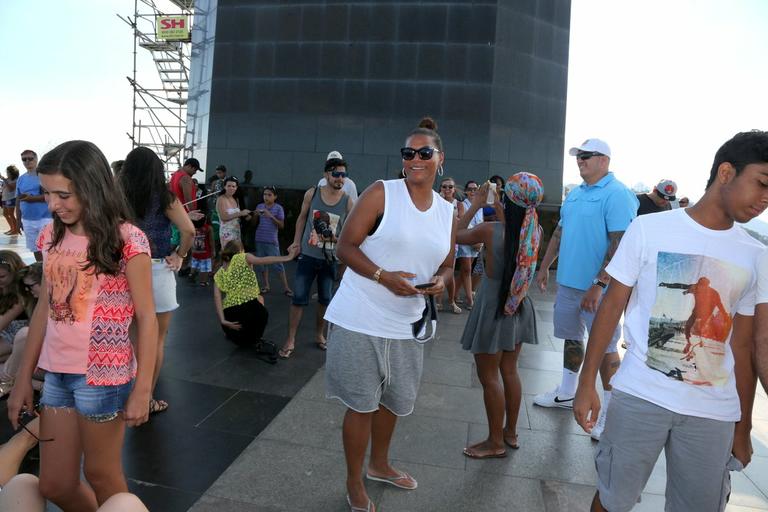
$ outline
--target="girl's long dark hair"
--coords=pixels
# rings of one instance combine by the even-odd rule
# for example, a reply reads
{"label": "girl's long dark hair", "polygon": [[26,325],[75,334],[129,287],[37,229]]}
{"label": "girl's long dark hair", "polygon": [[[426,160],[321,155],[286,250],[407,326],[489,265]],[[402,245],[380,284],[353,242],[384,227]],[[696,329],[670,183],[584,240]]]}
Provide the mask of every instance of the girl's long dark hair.
{"label": "girl's long dark hair", "polygon": [[38,300],[26,287],[23,282],[25,278],[29,277],[39,284],[42,282],[43,267],[41,262],[36,262],[19,270],[17,279],[22,298],[24,302],[25,310],[29,318],[31,318]]}
{"label": "girl's long dark hair", "polygon": [[[504,226],[505,233],[504,242],[504,255],[502,277],[498,292],[498,304],[496,314],[496,318],[503,318],[505,305],[509,295],[510,285],[516,269],[516,265],[520,232],[524,218],[526,213],[526,209],[513,203],[503,194],[504,218],[505,219]],[[522,302],[518,308],[518,312],[523,308]]]}
{"label": "girl's long dark hair", "polygon": [[26,267],[20,256],[16,252],[9,250],[0,250],[0,266],[13,276],[13,280],[8,289],[0,293],[0,314],[4,314],[21,300],[22,294],[21,288],[19,285],[18,275],[20,271]]}
{"label": "girl's long dark hair", "polygon": [[145,147],[137,147],[128,153],[117,178],[120,183],[129,207],[130,207],[135,222],[154,212],[149,211],[155,202],[159,200],[158,211],[165,212],[170,206],[173,201],[174,197],[165,183],[164,168],[163,163],[153,151]]}
{"label": "girl's long dark hair", "polygon": [[[120,270],[120,264],[124,244],[120,230],[122,224],[129,218],[128,209],[119,183],[113,179],[108,161],[100,150],[91,142],[75,140],[63,143],[44,155],[37,166],[37,173],[43,175],[53,175],[60,174],[72,182],[73,192],[78,199],[82,208],[80,221],[88,238],[87,259],[82,268],[84,270],[92,269],[97,274],[117,275]],[[52,248],[60,244],[65,235],[66,226],[57,216],[53,214],[53,236],[49,247]]]}

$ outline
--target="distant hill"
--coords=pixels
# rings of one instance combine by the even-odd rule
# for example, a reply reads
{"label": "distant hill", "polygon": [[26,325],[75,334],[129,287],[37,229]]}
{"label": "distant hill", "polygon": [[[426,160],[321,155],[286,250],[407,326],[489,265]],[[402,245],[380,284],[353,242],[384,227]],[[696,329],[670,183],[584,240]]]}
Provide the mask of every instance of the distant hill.
{"label": "distant hill", "polygon": [[757,218],[755,218],[750,221],[742,225],[746,228],[757,232],[764,236],[768,236],[768,223],[765,222]]}
{"label": "distant hill", "polygon": [[756,218],[742,225],[749,234],[764,244],[768,246],[768,223],[765,222]]}

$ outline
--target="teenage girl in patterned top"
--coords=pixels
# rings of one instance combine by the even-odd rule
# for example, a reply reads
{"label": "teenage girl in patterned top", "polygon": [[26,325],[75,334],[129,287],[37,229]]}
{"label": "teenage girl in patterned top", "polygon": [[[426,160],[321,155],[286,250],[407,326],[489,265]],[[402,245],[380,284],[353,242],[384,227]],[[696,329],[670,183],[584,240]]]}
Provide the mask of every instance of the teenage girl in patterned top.
{"label": "teenage girl in patterned top", "polygon": [[278,256],[258,257],[245,252],[240,241],[235,240],[227,243],[221,252],[222,266],[214,276],[214,299],[217,315],[222,328],[229,339],[238,344],[250,344],[260,340],[267,322],[268,314],[263,305],[263,297],[260,292],[257,277],[251,265],[266,265],[291,261],[298,255],[300,249],[292,245],[287,256]]}
{"label": "teenage girl in patterned top", "polygon": [[[39,300],[31,319],[24,356],[8,405],[8,414],[14,428],[18,428],[20,413],[33,411],[32,375],[36,367],[47,370],[41,401],[40,438],[53,441],[40,443],[40,493],[63,510],[93,511],[115,494],[127,491],[121,456],[125,427],[139,425],[147,421],[158,332],[152,293],[150,251],[146,236],[136,227],[126,222],[127,210],[123,197],[112,178],[108,162],[99,149],[88,141],[70,141],[57,146],[39,161],[38,172],[46,200],[54,219],[40,234],[36,247],[43,253],[44,273]],[[138,327],[136,357],[127,329],[134,318]],[[81,457],[87,482],[80,481]]]}

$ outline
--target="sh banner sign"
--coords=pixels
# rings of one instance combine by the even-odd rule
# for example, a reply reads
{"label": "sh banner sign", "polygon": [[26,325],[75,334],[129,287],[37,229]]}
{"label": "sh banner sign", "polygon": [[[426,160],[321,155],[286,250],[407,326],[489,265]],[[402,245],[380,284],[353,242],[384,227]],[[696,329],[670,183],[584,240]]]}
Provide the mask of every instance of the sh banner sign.
{"label": "sh banner sign", "polygon": [[179,15],[175,16],[156,16],[156,36],[158,40],[177,41],[190,41],[189,17],[186,15]]}

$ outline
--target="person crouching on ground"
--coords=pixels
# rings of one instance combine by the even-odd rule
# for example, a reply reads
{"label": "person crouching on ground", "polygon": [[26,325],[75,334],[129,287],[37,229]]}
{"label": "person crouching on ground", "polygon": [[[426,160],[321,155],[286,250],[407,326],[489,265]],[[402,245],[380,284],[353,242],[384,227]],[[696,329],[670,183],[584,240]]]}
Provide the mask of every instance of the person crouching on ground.
{"label": "person crouching on ground", "polygon": [[227,243],[221,251],[222,266],[214,276],[214,299],[217,315],[222,328],[229,339],[240,346],[257,342],[261,339],[268,320],[268,312],[264,306],[256,275],[251,266],[288,262],[295,258],[298,253],[298,247],[290,247],[288,256],[257,257],[249,253],[245,253],[241,242],[236,239]]}

